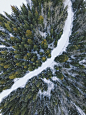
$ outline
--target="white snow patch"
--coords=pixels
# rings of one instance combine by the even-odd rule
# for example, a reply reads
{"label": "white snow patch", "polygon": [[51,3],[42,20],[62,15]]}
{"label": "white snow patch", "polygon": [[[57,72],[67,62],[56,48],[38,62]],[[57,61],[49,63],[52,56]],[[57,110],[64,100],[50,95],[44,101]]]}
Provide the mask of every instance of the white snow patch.
{"label": "white snow patch", "polygon": [[75,105],[78,111],[81,115],[85,115],[85,114],[81,108]]}
{"label": "white snow patch", "polygon": [[14,83],[19,80],[19,78],[15,78],[14,81]]}
{"label": "white snow patch", "polygon": [[61,83],[61,80],[60,79],[56,77],[52,77],[53,82],[54,81],[57,81]]}
{"label": "white snow patch", "polygon": [[11,36],[9,37],[15,37],[11,34],[13,33],[8,34]]}
{"label": "white snow patch", "polygon": [[0,45],[0,49],[1,48],[7,47],[4,45]]}
{"label": "white snow patch", "polygon": [[76,105],[75,103],[71,102],[76,108],[78,111],[80,115],[86,115],[81,108]]}
{"label": "white snow patch", "polygon": [[44,82],[48,84],[48,90],[47,91],[43,91],[43,93],[40,89],[38,93],[38,95],[39,93],[41,97],[41,95],[48,96],[50,97],[51,93],[51,90],[55,89],[54,88],[54,83],[49,80],[48,80],[45,78],[41,80],[45,81]]}
{"label": "white snow patch", "polygon": [[48,33],[39,31],[39,33],[40,33],[42,37],[46,38],[47,34]]}

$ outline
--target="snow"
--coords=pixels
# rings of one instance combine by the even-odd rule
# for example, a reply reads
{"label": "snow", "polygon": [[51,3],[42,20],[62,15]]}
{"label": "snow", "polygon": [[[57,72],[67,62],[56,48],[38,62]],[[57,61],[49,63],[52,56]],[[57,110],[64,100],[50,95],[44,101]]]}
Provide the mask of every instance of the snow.
{"label": "snow", "polygon": [[80,107],[78,107],[75,103],[71,102],[76,108],[80,115],[85,115],[85,114]]}
{"label": "snow", "polygon": [[76,106],[75,106],[80,114],[82,115],[86,115],[85,114],[80,107]]}
{"label": "snow", "polygon": [[0,48],[7,47],[4,45],[0,45]]}
{"label": "snow", "polygon": [[54,81],[58,81],[61,85],[62,84],[60,79],[56,77],[52,77],[53,82]]}
{"label": "snow", "polygon": [[47,35],[46,34],[48,33],[44,32],[39,31],[39,32],[41,35],[41,36],[45,38]]}
{"label": "snow", "polygon": [[49,80],[48,80],[45,78],[41,80],[45,81],[44,82],[48,84],[48,90],[46,91],[41,92],[41,90],[39,90],[38,95],[39,93],[41,98],[41,95],[45,96],[49,96],[50,98],[51,90],[55,89],[54,88],[54,83]]}

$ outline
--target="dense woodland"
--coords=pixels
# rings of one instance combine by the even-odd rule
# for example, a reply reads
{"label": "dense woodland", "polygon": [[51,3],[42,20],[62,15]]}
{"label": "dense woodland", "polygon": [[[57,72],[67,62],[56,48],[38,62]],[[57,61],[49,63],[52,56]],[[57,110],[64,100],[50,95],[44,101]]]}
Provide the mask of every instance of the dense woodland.
{"label": "dense woodland", "polygon": [[[74,14],[74,19],[73,24],[72,33],[69,39],[70,44],[68,46],[65,53],[64,52],[54,60],[57,64],[54,65],[54,69],[48,68],[44,70],[39,74],[28,80],[24,88],[19,88],[11,93],[1,101],[0,107],[2,115],[59,115],[80,115],[75,105],[79,106],[86,114],[86,56],[86,36],[85,38],[86,32],[86,9],[85,7],[86,3],[81,0],[71,0],[73,8]],[[33,6],[31,10],[28,4],[26,7],[23,3],[20,12],[17,7],[11,6],[13,13],[10,15],[5,12],[6,17],[0,14],[0,24],[2,28],[0,31],[0,40],[1,44],[5,45],[5,48],[0,48],[0,73],[1,71],[0,80],[0,92],[11,87],[13,83],[13,79],[23,77],[28,70],[32,71],[40,66],[46,60],[51,57],[51,51],[56,47],[58,40],[62,34],[63,30],[63,26],[67,16],[67,6],[64,10],[62,0],[46,0],[48,1],[42,0],[37,1],[33,0]],[[48,90],[48,84],[44,82],[44,79],[50,80],[54,85],[54,89],[52,89],[50,97],[42,94],[39,91],[43,92]],[[46,37],[41,35],[40,31],[42,32],[46,32]],[[53,79],[56,78],[56,80]]]}
{"label": "dense woodland", "polygon": [[[57,5],[53,4],[55,3],[49,0],[46,2],[40,1],[36,3],[37,2],[33,0],[33,3],[32,10],[29,5],[25,6],[24,3],[21,7],[21,10],[14,6],[11,6],[12,10],[12,14],[10,15],[5,12],[6,17],[1,14],[0,15],[0,43],[6,46],[7,47],[1,48],[0,49],[0,73],[1,71],[0,78],[0,85],[1,83],[0,92],[11,87],[13,83],[13,79],[22,77],[27,73],[25,72],[33,71],[33,70],[38,68],[44,62],[49,58],[51,57],[51,52],[57,45],[57,43],[62,34],[63,30],[64,23],[67,16],[67,10],[66,12],[67,6],[64,10],[64,7],[61,1],[59,1]],[[46,35],[44,36],[42,35],[45,31]]]}

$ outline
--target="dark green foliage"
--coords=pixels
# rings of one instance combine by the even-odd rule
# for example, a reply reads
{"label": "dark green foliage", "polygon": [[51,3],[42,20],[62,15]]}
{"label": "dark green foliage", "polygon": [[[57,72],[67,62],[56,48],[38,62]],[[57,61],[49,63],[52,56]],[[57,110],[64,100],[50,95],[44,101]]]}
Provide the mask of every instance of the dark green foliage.
{"label": "dark green foliage", "polygon": [[61,55],[55,58],[56,63],[58,61],[62,63],[62,62],[66,62],[68,60],[68,56],[64,54],[62,55]]}
{"label": "dark green foliage", "polygon": [[56,64],[54,67],[55,70],[59,70],[59,68]]}
{"label": "dark green foliage", "polygon": [[[57,83],[53,85],[55,86],[54,90],[51,91],[51,97],[49,98],[48,96],[44,96],[39,93],[38,93],[40,88],[41,91],[46,91],[47,89],[47,84],[43,82],[43,80],[39,78],[40,75],[36,76],[35,75],[32,79],[28,80],[27,85],[26,83],[25,88],[19,88],[15,91],[11,92],[11,94],[4,99],[3,100],[0,105],[0,108],[3,115],[5,111],[5,114],[7,114],[7,112],[11,114],[12,113],[14,115],[19,114],[23,115],[27,114],[27,113],[31,115],[35,114],[36,111],[39,114],[53,115],[56,111],[58,114],[58,107],[63,105],[61,105],[61,99],[59,98],[65,96],[67,101],[66,102],[66,108],[67,106],[70,111],[69,112],[70,115],[71,115],[72,111],[73,113],[73,108],[74,106],[69,105],[71,104],[69,98],[73,101],[75,102],[74,98],[76,98],[76,96],[79,100],[79,96],[78,98],[77,95],[80,96],[80,92],[77,89],[72,83],[70,80],[65,78],[65,83],[64,85],[64,80],[62,80],[62,82],[61,87],[58,81],[55,82]],[[44,73],[48,74],[47,75],[51,73],[52,73],[50,69],[51,68],[48,68],[40,74],[44,75],[42,74]],[[57,77],[61,79],[62,79],[63,76],[59,70],[58,72],[56,72]],[[71,87],[70,89],[70,93],[65,86],[67,83],[67,86],[69,81]],[[65,115],[65,111],[60,107],[61,113],[64,113]],[[80,101],[78,102],[83,103],[82,101],[80,102]],[[75,107],[75,111],[77,110]],[[82,98],[81,100],[83,100]]]}
{"label": "dark green foliage", "polygon": [[64,79],[64,78],[63,74],[59,71],[56,71],[55,73],[57,77],[58,78],[62,80]]}
{"label": "dark green foliage", "polygon": [[67,62],[65,63],[64,63],[63,67],[68,68],[70,68],[70,64],[71,63]]}

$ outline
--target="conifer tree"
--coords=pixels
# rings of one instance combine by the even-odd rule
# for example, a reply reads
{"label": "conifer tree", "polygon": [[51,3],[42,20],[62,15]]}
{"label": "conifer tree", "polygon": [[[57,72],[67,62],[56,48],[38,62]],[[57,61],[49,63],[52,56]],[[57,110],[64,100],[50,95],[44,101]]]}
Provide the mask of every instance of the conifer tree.
{"label": "conifer tree", "polygon": [[43,24],[43,20],[44,20],[43,16],[40,15],[38,19],[39,24]]}
{"label": "conifer tree", "polygon": [[26,33],[26,37],[32,37],[32,32],[29,30],[27,30]]}
{"label": "conifer tree", "polygon": [[11,6],[12,10],[14,13],[14,14],[18,16],[19,15],[19,11],[17,7],[13,6]]}

